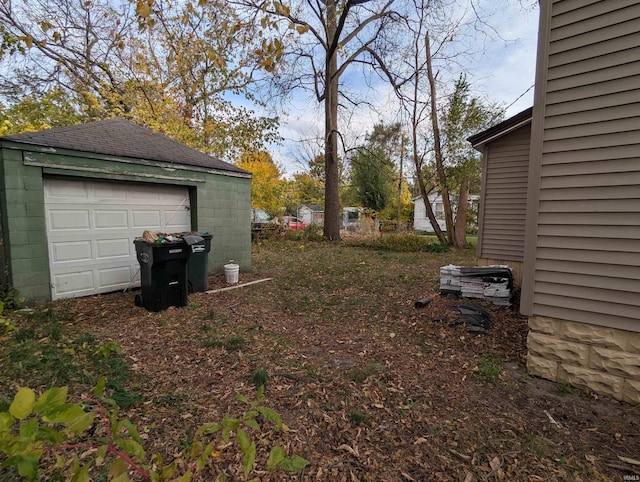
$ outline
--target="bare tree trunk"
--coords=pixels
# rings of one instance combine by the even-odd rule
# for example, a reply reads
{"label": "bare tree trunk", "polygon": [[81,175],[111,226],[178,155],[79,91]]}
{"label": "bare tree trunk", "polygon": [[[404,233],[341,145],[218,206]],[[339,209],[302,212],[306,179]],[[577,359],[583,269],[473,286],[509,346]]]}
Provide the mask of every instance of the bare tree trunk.
{"label": "bare tree trunk", "polygon": [[434,186],[430,186],[428,191],[423,176],[420,171],[422,166],[417,151],[417,138],[418,134],[416,125],[414,125],[412,129],[413,143],[413,154],[415,169],[416,167],[418,185],[423,201],[425,207],[425,211],[430,222],[438,239],[442,243],[446,243],[445,233],[441,230],[434,213],[431,204],[428,199],[428,194],[433,190]]}
{"label": "bare tree trunk", "polygon": [[444,169],[444,160],[442,150],[442,144],[440,134],[438,113],[437,110],[437,93],[435,76],[433,72],[432,59],[430,47],[429,33],[427,32],[425,36],[426,58],[427,72],[430,89],[430,96],[431,118],[434,141],[434,150],[437,174],[440,186],[440,190],[443,202],[447,234],[447,240],[449,244],[453,244],[454,238],[454,233],[453,214],[449,196],[447,178]]}
{"label": "bare tree trunk", "polygon": [[[337,149],[338,132],[337,128],[338,110],[338,80],[337,53],[335,49],[328,49],[326,61],[325,102],[325,168],[326,172],[325,187],[325,197],[324,236],[327,241],[340,241],[339,202],[339,161]],[[331,46],[337,33],[336,18],[336,5],[335,0],[328,0],[326,4],[327,38]]]}
{"label": "bare tree trunk", "polygon": [[464,180],[461,184],[458,198],[458,202],[455,225],[455,231],[454,246],[458,248],[463,248],[467,246],[466,239],[467,216],[469,192],[469,180]]}
{"label": "bare tree trunk", "polygon": [[400,167],[399,170],[398,193],[397,219],[396,231],[401,231],[401,226],[402,218],[401,220],[402,206],[402,191],[403,171],[403,167],[405,147],[405,137],[403,133],[401,135]]}

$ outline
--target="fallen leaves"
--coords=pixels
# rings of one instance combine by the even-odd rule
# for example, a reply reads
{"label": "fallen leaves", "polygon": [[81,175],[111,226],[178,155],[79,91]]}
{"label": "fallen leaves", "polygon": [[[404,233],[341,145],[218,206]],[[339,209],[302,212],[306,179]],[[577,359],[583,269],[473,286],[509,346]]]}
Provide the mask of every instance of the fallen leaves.
{"label": "fallen leaves", "polygon": [[[303,480],[332,481],[392,481],[569,480],[577,472],[593,480],[614,479],[619,469],[605,466],[608,459],[635,469],[640,446],[640,438],[613,435],[638,432],[638,423],[617,404],[578,393],[559,397],[555,385],[525,375],[527,322],[515,312],[488,305],[493,321],[488,335],[472,336],[448,324],[450,300],[437,296],[431,281],[440,265],[459,261],[460,254],[383,254],[309,243],[302,249],[263,245],[254,255],[252,273],[243,274],[243,282],[270,276],[274,282],[211,295],[199,294],[189,296],[190,306],[154,314],[133,306],[133,292],[59,302],[58,307],[75,315],[75,328],[121,344],[124,354],[135,363],[146,404],[127,412],[148,438],[149,450],[172,456],[197,425],[216,420],[238,408],[237,392],[250,397],[255,391],[249,375],[258,368],[272,375],[265,389],[268,405],[278,411],[291,431],[265,434],[257,445],[256,461],[266,460],[273,440],[311,461]],[[474,369],[486,350],[516,366],[496,382],[480,381]],[[247,342],[241,352],[229,352],[220,344],[204,347],[203,340],[222,340],[239,336]],[[260,473],[262,481],[293,480],[285,473]],[[428,305],[416,311],[411,301],[435,294]],[[224,287],[224,277],[211,277],[209,288]],[[224,468],[230,446],[215,459]],[[229,480],[243,475],[227,472]]]}

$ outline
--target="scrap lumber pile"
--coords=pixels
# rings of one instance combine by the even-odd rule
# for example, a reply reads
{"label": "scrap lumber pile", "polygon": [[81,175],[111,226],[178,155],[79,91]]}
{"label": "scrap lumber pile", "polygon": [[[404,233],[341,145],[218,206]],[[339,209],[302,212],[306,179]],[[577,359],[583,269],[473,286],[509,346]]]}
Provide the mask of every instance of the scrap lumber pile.
{"label": "scrap lumber pile", "polygon": [[473,298],[480,298],[501,306],[511,306],[511,296],[513,288],[513,275],[510,267],[498,265],[479,267],[465,267],[453,265],[448,265],[440,268],[440,294],[444,296],[449,295],[456,297]]}

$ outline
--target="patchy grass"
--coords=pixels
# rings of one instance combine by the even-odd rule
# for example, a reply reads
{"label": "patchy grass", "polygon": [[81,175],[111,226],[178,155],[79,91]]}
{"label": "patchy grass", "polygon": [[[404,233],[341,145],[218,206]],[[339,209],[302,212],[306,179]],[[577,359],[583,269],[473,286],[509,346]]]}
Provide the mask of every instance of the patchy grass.
{"label": "patchy grass", "polygon": [[501,360],[493,352],[488,351],[481,354],[478,366],[478,377],[482,380],[486,380],[494,382],[498,380],[502,371],[502,367]]}
{"label": "patchy grass", "polygon": [[123,409],[140,403],[141,398],[134,387],[133,378],[130,367],[123,357],[120,345],[112,340],[99,341],[96,336],[91,333],[75,330],[71,323],[72,317],[69,313],[49,308],[13,320],[17,328],[11,337],[0,343],[0,356],[3,368],[0,374],[0,409],[13,395],[11,385],[17,381],[32,388],[68,385],[71,390],[80,391],[94,385],[100,377],[105,377],[112,397]]}

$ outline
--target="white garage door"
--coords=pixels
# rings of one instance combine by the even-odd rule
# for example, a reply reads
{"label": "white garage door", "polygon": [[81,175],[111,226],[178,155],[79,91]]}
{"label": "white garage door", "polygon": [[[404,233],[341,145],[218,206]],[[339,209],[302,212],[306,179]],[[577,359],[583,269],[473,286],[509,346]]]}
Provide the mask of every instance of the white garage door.
{"label": "white garage door", "polygon": [[47,235],[50,265],[52,300],[107,292],[141,285],[133,240],[141,235],[145,229],[167,232],[183,232],[191,229],[188,191],[187,187],[74,180],[45,179],[44,186]]}

